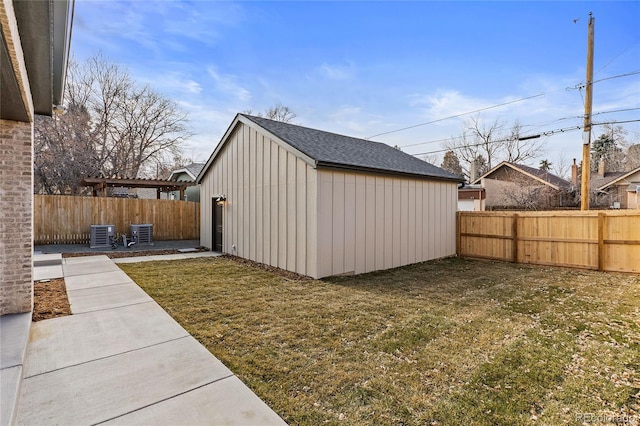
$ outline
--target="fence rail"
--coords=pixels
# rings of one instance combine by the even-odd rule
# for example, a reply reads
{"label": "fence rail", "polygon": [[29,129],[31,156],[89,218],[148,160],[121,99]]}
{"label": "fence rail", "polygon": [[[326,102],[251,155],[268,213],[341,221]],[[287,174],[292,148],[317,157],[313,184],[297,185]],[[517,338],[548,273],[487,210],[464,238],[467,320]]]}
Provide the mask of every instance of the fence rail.
{"label": "fence rail", "polygon": [[457,212],[457,254],[463,256],[502,260],[520,263],[573,267],[605,271],[640,272],[640,211],[551,211],[547,212]]}
{"label": "fence rail", "polygon": [[129,234],[130,224],[153,224],[153,239],[158,240],[170,240],[199,239],[200,225],[200,203],[169,200],[114,198],[110,197],[87,197],[44,195],[34,195],[34,243],[39,245],[44,244],[89,244],[91,224],[114,224],[118,234],[124,233]]}

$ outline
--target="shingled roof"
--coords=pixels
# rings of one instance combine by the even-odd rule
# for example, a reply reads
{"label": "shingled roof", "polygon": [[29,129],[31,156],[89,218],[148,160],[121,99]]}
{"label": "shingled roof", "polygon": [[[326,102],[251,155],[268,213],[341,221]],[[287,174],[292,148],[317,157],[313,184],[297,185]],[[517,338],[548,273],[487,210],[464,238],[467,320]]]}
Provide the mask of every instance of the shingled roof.
{"label": "shingled roof", "polygon": [[269,132],[316,162],[316,167],[323,167],[336,168],[427,177],[438,179],[462,182],[463,178],[385,144],[323,131],[244,114],[239,114]]}
{"label": "shingled roof", "polygon": [[204,163],[192,163],[178,169],[172,171],[168,179],[169,180],[176,180],[178,176],[182,173],[187,173],[194,181],[206,164]]}
{"label": "shingled roof", "polygon": [[473,183],[479,183],[484,178],[490,178],[495,172],[504,167],[512,169],[550,186],[554,187],[556,189],[571,189],[572,183],[562,178],[547,171],[521,164],[519,164],[503,161],[472,182]]}

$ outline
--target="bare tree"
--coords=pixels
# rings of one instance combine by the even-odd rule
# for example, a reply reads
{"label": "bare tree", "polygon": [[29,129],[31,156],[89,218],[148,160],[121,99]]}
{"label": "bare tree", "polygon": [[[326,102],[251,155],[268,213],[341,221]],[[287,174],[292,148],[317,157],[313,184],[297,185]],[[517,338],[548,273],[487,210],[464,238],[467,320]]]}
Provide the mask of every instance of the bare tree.
{"label": "bare tree", "polygon": [[625,170],[630,171],[640,166],[640,144],[635,144],[628,147],[625,159]]}
{"label": "bare tree", "polygon": [[66,194],[77,195],[82,193],[84,188],[80,186],[80,179],[94,173],[99,166],[91,139],[88,112],[83,108],[72,104],[64,115],[56,114],[51,117],[37,115],[35,119],[34,132],[34,192],[45,194]]}
{"label": "bare tree", "polygon": [[298,116],[288,107],[279,103],[269,108],[268,108],[265,114],[265,117],[270,119],[287,123],[291,121]]}
{"label": "bare tree", "polygon": [[542,144],[539,139],[521,139],[521,125],[516,121],[512,127],[506,128],[504,123],[497,120],[491,123],[484,123],[478,116],[465,121],[462,134],[458,137],[444,143],[443,147],[454,152],[462,162],[462,168],[465,176],[470,177],[470,164],[480,156],[485,160],[488,171],[501,161],[507,161],[515,163],[525,162],[539,156],[543,151]]}
{"label": "bare tree", "polygon": [[554,174],[564,179],[569,180],[571,179],[571,166],[572,164],[563,151],[557,159],[556,163],[552,163],[552,170]]}
{"label": "bare tree", "polygon": [[521,139],[521,131],[522,127],[519,121],[515,121],[509,133],[505,138],[503,145],[505,153],[505,161],[513,163],[521,163],[538,157],[543,151],[543,146],[540,138],[531,138]]}
{"label": "bare tree", "polygon": [[569,190],[562,189],[556,190],[513,170],[506,171],[504,180],[495,181],[492,191],[494,192],[493,196],[496,200],[495,207],[500,208],[528,210],[540,210],[561,207],[573,207],[575,204],[575,195]]}
{"label": "bare tree", "polygon": [[[256,115],[259,117],[267,118],[273,120],[288,123],[298,116],[297,114],[287,106],[283,106],[281,103],[277,103],[277,104],[266,109],[265,113],[259,112]],[[242,112],[250,115],[254,115],[253,110],[249,109]]]}
{"label": "bare tree", "polygon": [[[36,125],[36,149],[35,156],[36,168],[49,154],[47,146],[66,143],[74,135],[82,135],[82,142],[77,141],[76,145],[86,146],[86,152],[92,159],[81,163],[92,166],[87,170],[79,167],[74,173],[81,177],[92,175],[114,176],[132,178],[151,175],[152,165],[180,154],[183,142],[189,135],[186,116],[178,107],[176,103],[148,87],[136,84],[126,70],[98,55],[81,64],[71,61],[65,95],[69,112],[57,122],[66,124],[55,127],[45,125],[46,121],[40,120]],[[40,182],[51,181],[51,169],[41,168]],[[75,168],[80,162],[64,163],[67,168]],[[84,114],[82,119],[70,120],[80,112]]]}
{"label": "bare tree", "polygon": [[[436,164],[438,160],[438,156],[435,154],[425,154],[418,158],[420,159],[430,164],[436,165],[434,164]],[[401,150],[399,147],[397,148]]]}

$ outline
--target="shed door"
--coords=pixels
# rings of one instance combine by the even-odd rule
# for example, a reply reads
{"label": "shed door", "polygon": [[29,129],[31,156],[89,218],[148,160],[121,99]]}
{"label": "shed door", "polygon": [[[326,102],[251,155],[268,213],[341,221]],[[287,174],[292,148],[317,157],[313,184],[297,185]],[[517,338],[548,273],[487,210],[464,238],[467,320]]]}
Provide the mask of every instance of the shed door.
{"label": "shed door", "polygon": [[223,251],[223,202],[217,201],[217,197],[212,200],[213,202],[213,213],[212,224],[213,234],[212,238],[213,242],[212,246],[214,251],[221,252]]}

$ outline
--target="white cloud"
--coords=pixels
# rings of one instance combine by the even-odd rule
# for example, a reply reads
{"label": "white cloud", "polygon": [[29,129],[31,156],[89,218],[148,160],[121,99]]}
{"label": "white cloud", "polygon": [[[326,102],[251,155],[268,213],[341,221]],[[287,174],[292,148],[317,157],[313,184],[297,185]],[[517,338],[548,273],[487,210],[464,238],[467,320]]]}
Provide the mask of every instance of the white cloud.
{"label": "white cloud", "polygon": [[215,66],[211,66],[206,69],[213,80],[217,89],[224,93],[231,95],[241,102],[246,102],[250,101],[252,97],[250,91],[243,87],[237,81],[237,76],[221,74],[217,70]]}
{"label": "white cloud", "polygon": [[353,64],[343,65],[331,64],[323,63],[318,69],[323,76],[331,80],[336,80],[341,81],[350,79],[354,77],[356,71]]}
{"label": "white cloud", "polygon": [[414,95],[411,105],[422,109],[425,117],[430,120],[437,120],[465,113],[483,108],[492,104],[488,101],[463,95],[459,92],[454,90],[437,90],[435,93],[427,95]]}

